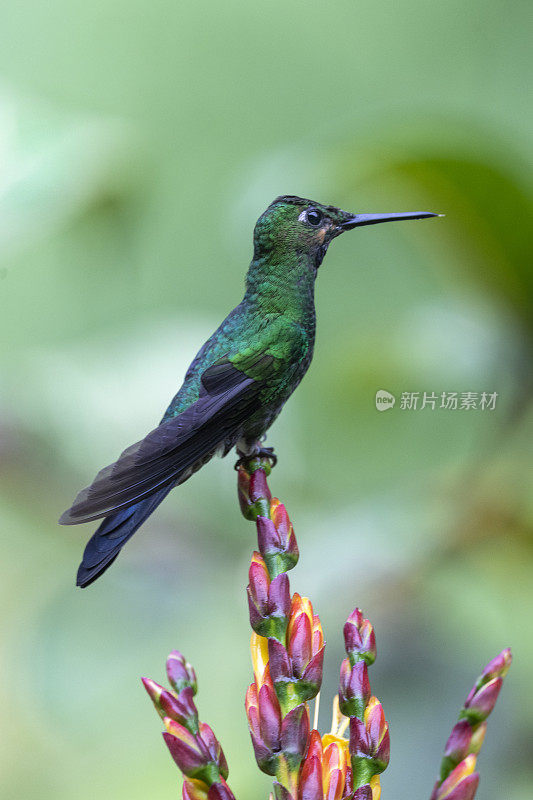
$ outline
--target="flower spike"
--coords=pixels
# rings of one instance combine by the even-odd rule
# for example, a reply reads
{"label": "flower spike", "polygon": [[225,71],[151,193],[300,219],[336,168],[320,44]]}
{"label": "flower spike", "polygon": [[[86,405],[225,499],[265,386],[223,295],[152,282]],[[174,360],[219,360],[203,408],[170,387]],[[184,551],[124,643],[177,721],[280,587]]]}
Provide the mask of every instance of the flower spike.
{"label": "flower spike", "polygon": [[454,727],[445,747],[444,757],[441,764],[440,776],[431,795],[431,800],[472,800],[477,790],[480,775],[475,771],[476,759],[484,739],[487,727],[487,718],[493,709],[501,689],[503,681],[511,665],[512,659],[511,652],[508,648],[503,651],[487,665],[471,690],[459,715],[459,720]]}
{"label": "flower spike", "polygon": [[179,651],[172,651],[167,660],[167,674],[173,689],[168,691],[151,679],[143,678],[142,682],[165,726],[163,737],[173,760],[184,775],[183,791],[183,800],[236,800],[226,782],[228,775],[228,767],[223,751],[210,726],[203,722],[199,722],[197,709],[193,697],[197,690],[196,675],[191,665],[187,663]]}
{"label": "flower spike", "polygon": [[339,714],[349,718],[350,735],[349,748],[353,786],[355,790],[353,800],[379,800],[381,793],[379,774],[388,766],[390,751],[389,730],[381,704],[371,693],[367,667],[375,661],[376,649],[374,630],[372,626],[359,609],[355,609],[349,617],[344,627],[344,636],[347,655],[341,665],[338,701],[338,711],[334,710],[334,725]]}
{"label": "flower spike", "polygon": [[[254,755],[259,769],[274,779],[269,800],[381,800],[380,774],[388,767],[390,752],[389,727],[380,701],[372,694],[368,672],[376,657],[375,631],[358,607],[350,614],[343,628],[346,656],[341,663],[339,689],[334,701],[331,731],[323,736],[316,730],[325,645],[322,627],[309,599],[291,591],[287,572],[297,564],[299,553],[294,530],[284,505],[270,493],[267,480],[272,468],[268,457],[256,456],[238,461],[238,496],[243,516],[256,524],[258,548],[252,555],[248,576],[247,596],[252,633],[250,641],[253,677],[246,693],[245,708]],[[200,721],[194,699],[197,689],[196,672],[177,649],[170,654],[166,663],[170,690],[145,677],[142,682],[166,728],[163,736],[172,758],[183,774],[182,800],[236,800],[227,783],[228,766],[220,744],[210,726]],[[445,747],[440,773],[430,800],[473,800],[480,780],[475,763],[486,733],[487,718],[494,707],[511,663],[511,653],[507,648],[487,665],[469,693]],[[314,726],[311,730],[309,703],[314,698]]]}

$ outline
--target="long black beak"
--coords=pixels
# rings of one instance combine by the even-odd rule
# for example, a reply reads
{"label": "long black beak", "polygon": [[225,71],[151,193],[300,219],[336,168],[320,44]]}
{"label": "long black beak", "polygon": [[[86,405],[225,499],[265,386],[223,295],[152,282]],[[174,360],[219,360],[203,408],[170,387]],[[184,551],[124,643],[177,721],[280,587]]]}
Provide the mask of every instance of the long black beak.
{"label": "long black beak", "polygon": [[389,221],[404,220],[421,219],[439,216],[443,215],[427,212],[407,212],[405,213],[373,214],[361,214],[353,216],[340,225],[343,230],[349,230],[359,226],[370,225]]}

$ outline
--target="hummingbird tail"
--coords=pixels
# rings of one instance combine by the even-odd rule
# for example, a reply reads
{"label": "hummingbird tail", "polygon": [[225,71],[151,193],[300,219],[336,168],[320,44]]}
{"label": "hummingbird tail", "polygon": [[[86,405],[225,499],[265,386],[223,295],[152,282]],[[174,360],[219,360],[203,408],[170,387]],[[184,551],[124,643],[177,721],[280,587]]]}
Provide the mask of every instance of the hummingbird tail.
{"label": "hummingbird tail", "polygon": [[117,557],[122,548],[172,489],[174,484],[163,488],[134,505],[107,516],[102,522],[87,544],[77,575],[77,586],[84,588],[92,583],[105,572]]}

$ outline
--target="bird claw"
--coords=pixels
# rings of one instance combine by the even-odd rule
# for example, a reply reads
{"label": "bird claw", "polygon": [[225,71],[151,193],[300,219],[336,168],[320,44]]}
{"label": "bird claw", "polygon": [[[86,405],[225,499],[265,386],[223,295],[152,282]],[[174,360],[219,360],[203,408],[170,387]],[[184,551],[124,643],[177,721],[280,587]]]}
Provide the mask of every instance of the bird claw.
{"label": "bird claw", "polygon": [[277,463],[278,459],[277,455],[274,452],[274,447],[261,447],[256,455],[259,458],[263,458],[268,459],[271,463],[271,467],[275,467]]}
{"label": "bird claw", "polygon": [[274,447],[265,447],[259,446],[255,451],[249,454],[243,454],[241,451],[237,450],[239,457],[234,466],[234,470],[238,470],[242,466],[246,466],[251,461],[255,459],[267,459],[270,463],[270,467],[272,468],[276,466],[278,459],[274,452]]}

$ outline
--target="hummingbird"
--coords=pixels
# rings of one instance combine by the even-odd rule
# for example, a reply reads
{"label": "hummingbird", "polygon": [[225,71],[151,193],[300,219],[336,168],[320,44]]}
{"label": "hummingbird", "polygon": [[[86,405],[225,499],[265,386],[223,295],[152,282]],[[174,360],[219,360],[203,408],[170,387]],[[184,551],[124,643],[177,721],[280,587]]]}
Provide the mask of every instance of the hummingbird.
{"label": "hummingbird", "polygon": [[106,571],[126,543],[174,487],[186,481],[217,453],[224,457],[235,447],[240,460],[258,456],[276,459],[273,448],[263,446],[265,434],[307,372],[313,356],[316,322],[314,291],[317,274],[331,242],[342,233],[363,226],[399,220],[423,219],[440,215],[428,212],[373,214],[355,214],[295,196],[284,195],[275,199],[256,221],[253,238],[253,257],[246,276],[244,297],[200,349],[188,369],[182,385],[168,407],[159,425],[140,441],[127,448],[114,463],[101,470],[90,485],[78,494],[72,506],[60,517],[60,524],[73,525],[104,518],[87,544],[77,575],[77,586],[86,587]]}

